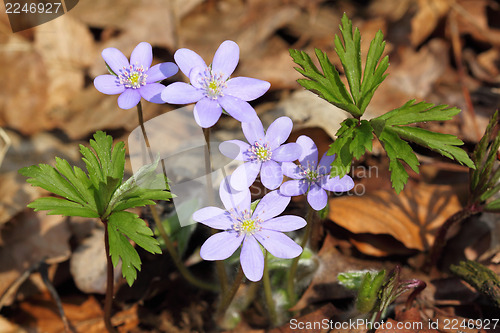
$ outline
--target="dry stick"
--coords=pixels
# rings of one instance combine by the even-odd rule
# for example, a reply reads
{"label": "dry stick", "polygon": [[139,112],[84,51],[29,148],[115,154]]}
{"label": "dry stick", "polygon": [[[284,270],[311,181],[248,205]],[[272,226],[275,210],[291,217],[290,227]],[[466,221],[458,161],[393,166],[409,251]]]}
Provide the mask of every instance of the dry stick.
{"label": "dry stick", "polygon": [[[206,176],[207,184],[207,193],[208,197],[209,205],[214,206],[215,204],[215,199],[213,194],[212,173],[212,169],[210,155],[210,128],[203,128],[206,144],[207,142],[207,149],[204,150],[205,158],[205,169],[207,172]],[[224,262],[220,260],[215,261],[217,274],[219,278],[222,295],[223,299],[227,292],[228,280],[224,264]],[[218,232],[214,229],[211,230],[212,235]]]}
{"label": "dry stick", "polygon": [[[301,254],[293,259],[291,267],[289,273],[287,287],[287,291],[290,305],[293,306],[297,301],[297,296],[295,292],[295,285],[294,280],[298,266],[299,258],[300,260]],[[304,235],[300,245],[304,249],[310,237],[312,226],[314,213],[314,209],[308,204],[308,210],[306,218],[306,227]]]}
{"label": "dry stick", "polygon": [[465,72],[462,59],[462,50],[459,32],[458,27],[456,20],[456,14],[454,11],[450,13],[449,17],[450,33],[451,31],[453,53],[457,67],[457,70],[462,91],[466,104],[467,110],[471,118],[475,133],[478,140],[482,137],[481,133],[478,126],[474,109],[470,94],[465,82]]}
{"label": "dry stick", "polygon": [[[157,212],[155,206],[149,206],[151,213],[159,232],[165,243],[167,249],[178,270],[185,279],[192,284],[202,289],[213,291],[218,291],[217,287],[209,283],[199,280],[186,268],[177,252],[173,243],[166,231]],[[153,157],[148,137],[145,129],[141,103],[139,102],[137,109],[139,122],[146,146],[150,156],[151,161],[153,161]],[[162,162],[163,175],[167,176],[163,159]],[[167,181],[164,185],[168,188]]]}
{"label": "dry stick", "polygon": [[104,309],[104,320],[106,329],[111,333],[117,333],[111,322],[111,315],[113,299],[114,291],[114,271],[112,261],[110,254],[109,243],[109,238],[107,220],[100,220],[103,222],[105,231],[105,249],[107,261],[107,280],[105,300]]}

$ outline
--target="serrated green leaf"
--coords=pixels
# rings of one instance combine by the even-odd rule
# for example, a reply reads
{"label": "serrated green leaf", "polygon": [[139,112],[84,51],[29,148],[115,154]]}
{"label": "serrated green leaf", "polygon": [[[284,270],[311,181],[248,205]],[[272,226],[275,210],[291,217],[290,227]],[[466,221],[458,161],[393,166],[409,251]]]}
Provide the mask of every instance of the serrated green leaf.
{"label": "serrated green leaf", "polygon": [[108,222],[109,225],[113,226],[122,233],[132,240],[138,245],[147,251],[153,253],[161,253],[161,249],[159,248],[157,240],[153,237],[153,231],[147,226],[145,222],[136,215],[130,212],[122,211],[110,215]]}
{"label": "serrated green leaf", "polygon": [[27,205],[28,208],[32,208],[36,211],[42,211],[46,210],[48,215],[78,216],[84,217],[95,218],[99,217],[96,211],[90,209],[78,203],[70,201],[63,199],[51,197],[42,197],[44,198],[39,198]]}
{"label": "serrated green leaf", "polygon": [[379,30],[376,34],[375,38],[371,41],[369,50],[367,56],[365,67],[363,74],[363,79],[361,87],[361,97],[357,105],[361,111],[365,111],[375,92],[379,85],[384,81],[388,74],[384,74],[389,65],[389,59],[386,55],[381,61],[380,59],[385,48],[385,42],[383,39],[383,33]]}
{"label": "serrated green leaf", "polygon": [[391,172],[391,180],[392,186],[398,194],[403,190],[409,176],[401,162],[402,160],[416,172],[419,173],[418,167],[419,163],[417,158],[409,144],[401,139],[397,134],[393,132],[391,127],[385,127],[379,138],[385,149],[390,160],[389,169]]}
{"label": "serrated green leaf", "polygon": [[353,157],[350,146],[358,121],[357,119],[349,118],[342,122],[340,129],[336,132],[337,138],[330,146],[328,151],[328,155],[336,155],[334,160],[331,166],[331,172],[330,176],[333,177],[339,176],[341,178],[349,172],[350,170]]}
{"label": "serrated green leaf", "polygon": [[392,126],[392,130],[405,140],[414,142],[437,152],[444,156],[457,161],[461,164],[465,164],[470,168],[475,168],[473,161],[469,158],[467,153],[462,149],[455,146],[463,145],[462,141],[453,135],[438,133],[419,128],[406,126]]}
{"label": "serrated green leaf", "polygon": [[56,157],[56,168],[76,189],[84,201],[87,203],[84,205],[88,207],[92,210],[96,211],[97,209],[95,201],[94,194],[90,187],[90,183],[86,175],[81,169],[77,167],[71,168],[70,164],[66,160]]}
{"label": "serrated green leaf", "polygon": [[378,272],[377,271],[369,270],[362,270],[358,271],[352,271],[340,273],[336,276],[340,284],[346,288],[353,291],[358,291],[361,287],[366,274],[369,273],[373,274],[377,274]]}
{"label": "serrated green leaf", "polygon": [[365,151],[367,150],[371,152],[372,151],[373,129],[368,121],[362,120],[359,126],[355,128],[352,140],[349,147],[351,152],[355,158],[359,160],[360,157],[364,155]]}
{"label": "serrated green leaf", "polygon": [[376,119],[385,120],[385,126],[402,125],[406,125],[420,122],[433,121],[443,121],[450,120],[461,111],[457,108],[446,105],[435,105],[431,103],[425,103],[423,102],[415,103],[415,100],[410,100],[402,106],[386,113]]}
{"label": "serrated green leaf", "polygon": [[347,78],[354,103],[357,105],[360,97],[361,79],[362,74],[361,71],[361,43],[360,45],[361,36],[358,28],[355,27],[354,34],[352,30],[352,22],[344,12],[344,14],[339,27],[343,38],[343,44],[338,35],[335,35],[334,43],[335,45],[335,50],[340,59]]}
{"label": "serrated green leaf", "polygon": [[48,191],[72,201],[78,202],[83,205],[86,203],[75,187],[66,179],[52,166],[45,164],[40,164],[37,166],[35,165],[18,170],[23,176],[30,177],[27,182],[31,184],[42,188]]}
{"label": "serrated green leaf", "polygon": [[360,112],[353,102],[345,86],[341,80],[338,72],[329,60],[326,54],[317,48],[315,51],[323,72],[322,74],[312,61],[309,55],[303,51],[290,49],[289,51],[295,63],[302,67],[301,68],[295,67],[296,70],[308,79],[300,79],[296,81],[305,88],[315,93],[320,97],[338,107],[359,116]]}
{"label": "serrated green leaf", "polygon": [[146,223],[135,214],[128,212],[122,211],[110,215],[107,224],[109,235],[109,248],[113,263],[115,268],[121,258],[122,262],[122,273],[129,285],[132,285],[137,276],[137,270],[141,270],[141,262],[139,256],[134,248],[130,243],[128,239],[132,240],[139,246],[151,253],[161,253],[158,241],[153,237],[153,233]]}

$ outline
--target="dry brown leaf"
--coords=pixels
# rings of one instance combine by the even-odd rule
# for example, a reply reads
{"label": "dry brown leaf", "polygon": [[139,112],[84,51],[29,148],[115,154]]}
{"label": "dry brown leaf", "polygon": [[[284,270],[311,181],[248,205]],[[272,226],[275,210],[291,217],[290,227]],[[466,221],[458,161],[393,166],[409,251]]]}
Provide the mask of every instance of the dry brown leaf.
{"label": "dry brown leaf", "polygon": [[[377,191],[360,196],[335,198],[330,201],[330,207],[329,218],[342,227],[356,234],[390,235],[402,243],[409,249],[424,251],[432,244],[436,230],[444,223],[447,218],[462,208],[457,196],[457,189],[447,185],[430,185],[422,184],[418,186],[408,186],[398,196],[393,190],[383,191]],[[379,255],[375,250],[366,254]]]}
{"label": "dry brown leaf", "polygon": [[425,40],[435,29],[440,19],[450,11],[453,0],[418,0],[418,7],[417,14],[412,18],[411,23],[412,31],[410,37],[413,46],[417,46]]}
{"label": "dry brown leaf", "polygon": [[[0,264],[2,267],[0,274],[0,295],[20,276],[22,272],[34,264],[45,258],[47,263],[52,264],[59,263],[68,259],[70,255],[69,239],[71,235],[64,217],[53,215],[47,215],[43,212],[34,212],[31,210],[28,210],[18,215],[8,224],[2,229],[1,236],[3,240],[3,245],[0,249]],[[31,280],[38,286],[44,286],[38,275],[32,275]],[[4,304],[8,304],[14,300],[4,300]]]}
{"label": "dry brown leaf", "polygon": [[[286,324],[281,327],[271,330],[270,333],[289,333],[293,332],[300,333],[312,332],[323,333],[330,332],[329,325],[321,325],[325,319],[328,320],[334,316],[338,311],[330,302],[315,311],[301,317],[292,319]],[[305,329],[301,329],[302,326]]]}
{"label": "dry brown leaf", "polygon": [[0,75],[4,83],[0,92],[0,126],[6,126],[16,129],[25,134],[31,134],[50,127],[47,104],[48,98],[47,84],[49,77],[41,56],[37,52],[33,50],[32,45],[27,41],[12,34],[5,43],[0,44]]}
{"label": "dry brown leaf", "polygon": [[[22,311],[14,320],[22,325],[22,327],[31,331],[35,328],[38,331],[48,333],[57,333],[64,332],[64,327],[54,302],[48,293],[43,293],[23,302],[19,306]],[[76,332],[106,333],[107,331],[104,324],[101,304],[94,297],[71,296],[62,298],[62,304],[64,311],[69,321]],[[136,329],[139,323],[139,319],[137,313],[137,304],[127,309],[114,314],[111,320],[113,325],[118,326],[118,331],[124,333]]]}
{"label": "dry brown leaf", "polygon": [[84,69],[90,66],[94,58],[95,50],[93,38],[87,26],[73,18],[71,15],[64,15],[56,19],[36,27],[33,47],[42,58],[47,72],[48,79],[44,83],[47,87],[48,99],[45,107],[53,113],[58,112],[58,108],[65,108],[68,102],[72,100],[74,95],[82,89],[84,85]]}
{"label": "dry brown leaf", "polygon": [[318,255],[320,263],[320,265],[314,276],[312,281],[309,285],[299,301],[291,310],[294,311],[299,311],[311,304],[328,300],[353,297],[354,293],[341,286],[338,282],[337,275],[342,272],[367,269],[382,269],[382,264],[379,262],[371,262],[367,260],[362,260],[352,257],[344,255],[335,249],[335,239],[329,234],[328,234]]}
{"label": "dry brown leaf", "polygon": [[[20,168],[42,163],[47,163],[53,165],[55,156],[67,159],[71,162],[79,159],[78,147],[74,144],[63,144],[52,135],[45,133],[40,133],[35,135],[30,139],[24,138],[12,131],[7,131],[12,144],[6,155],[0,170],[0,227],[18,213],[24,210],[27,204],[47,192],[37,187],[33,187],[26,182],[26,178],[17,172]],[[0,246],[3,240],[0,236]]]}

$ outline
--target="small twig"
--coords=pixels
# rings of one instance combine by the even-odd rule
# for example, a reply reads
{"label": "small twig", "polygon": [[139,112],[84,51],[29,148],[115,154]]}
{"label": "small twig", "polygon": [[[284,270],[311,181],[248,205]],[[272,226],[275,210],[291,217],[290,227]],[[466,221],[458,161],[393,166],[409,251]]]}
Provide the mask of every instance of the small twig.
{"label": "small twig", "polygon": [[5,156],[12,143],[11,139],[10,138],[6,132],[1,127],[0,130],[0,137],[4,142],[4,146],[0,148],[0,168],[2,164]]}
{"label": "small twig", "polygon": [[457,68],[460,84],[462,89],[462,93],[464,97],[466,103],[466,107],[471,119],[474,130],[476,136],[478,141],[481,139],[481,133],[478,126],[475,112],[470,93],[466,85],[465,80],[465,72],[462,59],[462,49],[458,27],[456,20],[456,13],[452,12],[449,16],[449,23],[452,41],[453,52]]}
{"label": "small twig", "polygon": [[41,276],[44,283],[55,302],[60,316],[63,322],[64,328],[66,333],[74,332],[70,327],[69,321],[68,320],[63,309],[61,300],[55,288],[51,282],[48,275],[48,266],[45,261],[42,261],[38,270]]}

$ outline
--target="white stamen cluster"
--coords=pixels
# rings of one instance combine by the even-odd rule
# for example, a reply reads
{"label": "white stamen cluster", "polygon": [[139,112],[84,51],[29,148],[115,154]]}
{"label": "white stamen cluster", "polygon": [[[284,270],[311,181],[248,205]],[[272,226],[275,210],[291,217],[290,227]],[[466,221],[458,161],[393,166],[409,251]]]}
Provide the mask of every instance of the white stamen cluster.
{"label": "white stamen cluster", "polygon": [[307,167],[305,166],[300,166],[301,170],[300,173],[299,173],[301,177],[305,178],[308,182],[313,183],[317,182],[319,180],[320,176],[320,175],[316,167],[313,162],[312,166],[308,161]]}
{"label": "white stamen cluster", "polygon": [[119,83],[127,88],[137,89],[145,85],[146,85],[147,74],[144,72],[148,69],[144,69],[143,65],[139,66],[137,64],[135,65],[124,66],[120,71],[120,74],[118,75]]}
{"label": "white stamen cluster", "polygon": [[204,72],[200,76],[198,82],[202,87],[205,91],[205,96],[209,98],[214,100],[220,97],[224,96],[223,89],[227,87],[226,80],[223,79],[223,73],[214,73],[210,68],[206,68]]}
{"label": "white stamen cluster", "polygon": [[258,142],[256,142],[252,145],[251,145],[247,152],[248,152],[249,158],[252,162],[253,161],[265,162],[270,160],[272,155],[272,152],[267,143],[261,144]]}
{"label": "white stamen cluster", "polygon": [[252,218],[252,213],[247,210],[243,210],[240,215],[233,214],[233,211],[231,214],[235,222],[233,223],[232,227],[238,234],[239,237],[241,234],[252,235],[256,232],[261,230],[260,223],[262,223],[262,220],[258,218]]}

